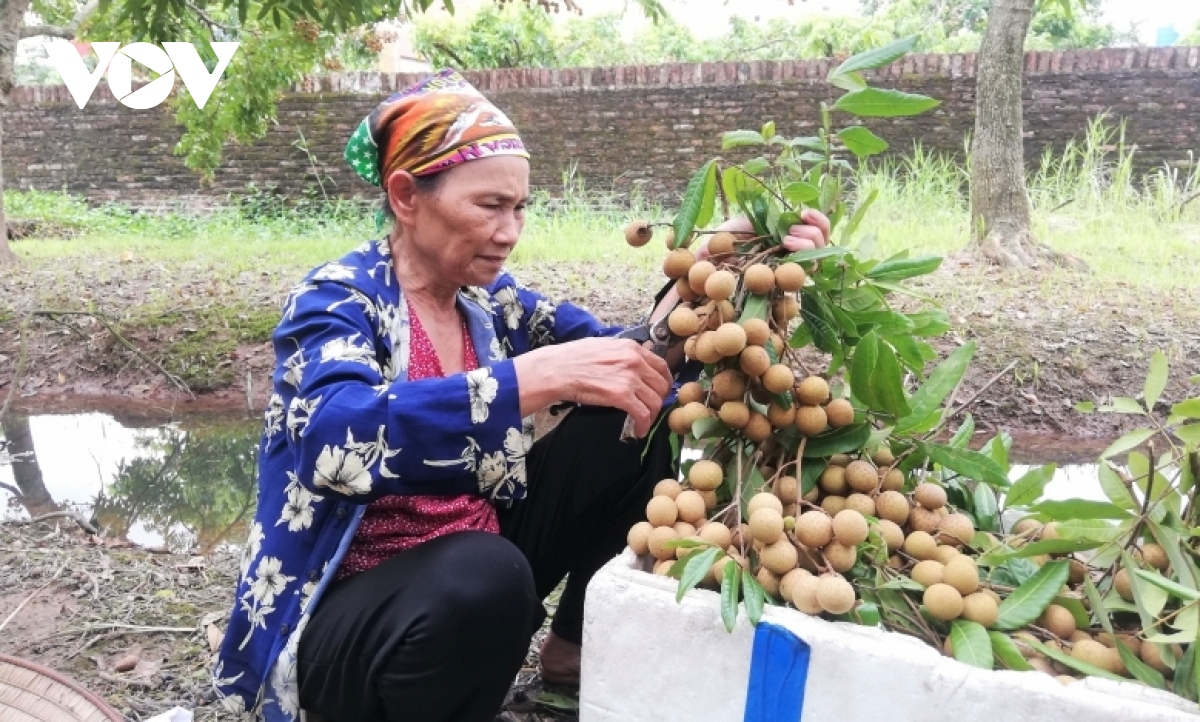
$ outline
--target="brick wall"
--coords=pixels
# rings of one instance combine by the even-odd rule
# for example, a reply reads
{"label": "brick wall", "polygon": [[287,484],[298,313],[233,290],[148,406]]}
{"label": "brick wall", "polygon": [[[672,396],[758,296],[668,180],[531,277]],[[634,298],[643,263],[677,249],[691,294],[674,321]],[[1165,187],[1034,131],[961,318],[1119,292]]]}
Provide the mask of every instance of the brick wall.
{"label": "brick wall", "polygon": [[[568,168],[599,187],[641,185],[653,195],[677,191],[700,161],[720,153],[720,132],[774,120],[782,135],[808,134],[817,124],[817,103],[837,96],[822,80],[833,61],[802,61],[686,64],[585,69],[522,69],[469,73],[471,80],[514,119],[534,156],[533,181],[538,187],[557,188]],[[84,110],[78,109],[63,86],[16,88],[4,117],[4,179],[13,188],[72,191],[97,201],[116,200],[136,206],[212,205],[252,184],[296,195],[312,188],[319,173],[332,195],[373,197],[376,192],[357,179],[341,161],[341,148],[355,126],[384,94],[417,80],[419,76],[394,74],[346,74],[306,78],[280,103],[278,121],[265,138],[252,145],[229,147],[211,185],[204,185],[171,151],[181,135],[167,109],[135,111],[114,102],[103,83]],[[1200,47],[1031,52],[1026,56],[1025,121],[1027,159],[1036,159],[1047,146],[1058,147],[1081,134],[1089,119],[1104,111],[1128,122],[1127,140],[1137,145],[1140,166],[1185,165],[1200,146]],[[973,124],[975,55],[913,55],[874,74],[879,84],[932,95],[943,102],[935,111],[915,118],[870,121],[870,126],[902,152],[918,140],[927,147],[959,153]],[[302,133],[312,156],[297,147]]]}

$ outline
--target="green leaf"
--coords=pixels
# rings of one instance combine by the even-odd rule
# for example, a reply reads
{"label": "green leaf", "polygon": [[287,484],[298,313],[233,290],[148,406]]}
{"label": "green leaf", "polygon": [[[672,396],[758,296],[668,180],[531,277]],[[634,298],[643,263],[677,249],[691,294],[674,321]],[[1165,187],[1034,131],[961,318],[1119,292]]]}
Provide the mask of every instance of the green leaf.
{"label": "green leaf", "polygon": [[1005,507],[1021,507],[1028,506],[1036,502],[1041,496],[1045,487],[1053,477],[1057,470],[1057,465],[1052,463],[1032,468],[1013,484],[1005,496]]}
{"label": "green leaf", "polygon": [[931,273],[941,265],[943,258],[939,256],[922,256],[915,258],[908,258],[885,261],[877,265],[865,274],[867,278],[876,281],[888,281],[893,282]]}
{"label": "green leaf", "polygon": [[977,622],[961,619],[952,622],[950,636],[953,647],[955,660],[984,669],[991,670],[994,664],[991,640],[985,628]]}
{"label": "green leaf", "polygon": [[574,712],[578,713],[579,705],[578,701],[566,695],[545,691],[541,691],[533,700],[536,705],[568,713]]}
{"label": "green leaf", "polygon": [[883,622],[878,604],[868,602],[858,605],[845,615],[848,619],[854,623],[865,626],[877,626]]}
{"label": "green leaf", "polygon": [[989,631],[988,636],[991,643],[992,650],[996,658],[1005,668],[1017,671],[1032,671],[1033,667],[1028,662],[1021,653],[1015,642],[1006,634],[996,631]]}
{"label": "green leaf", "polygon": [[760,156],[749,160],[742,164],[743,169],[749,174],[754,175],[761,175],[771,168],[770,162],[764,157]]}
{"label": "green leaf", "polygon": [[1172,690],[1175,694],[1195,702],[1200,692],[1200,664],[1196,664],[1200,658],[1200,636],[1187,645],[1186,650],[1177,662]]}
{"label": "green leaf", "polygon": [[951,438],[948,445],[953,448],[966,448],[974,434],[976,428],[974,418],[972,414],[968,413],[965,417],[962,423]]}
{"label": "green leaf", "polygon": [[1174,404],[1171,411],[1172,415],[1180,416],[1192,419],[1200,419],[1200,398],[1193,398]]}
{"label": "green leaf", "polygon": [[1129,532],[1129,522],[1120,525],[1116,525],[1107,520],[1095,520],[1073,519],[1059,522],[1058,531],[1064,539],[1087,540],[1106,543],[1115,541]]}
{"label": "green leaf", "polygon": [[1108,502],[1079,499],[1047,500],[1029,507],[1030,512],[1044,515],[1050,519],[1063,521],[1067,520],[1104,519],[1120,520],[1130,518],[1130,512]]}
{"label": "green leaf", "polygon": [[940,101],[927,96],[889,89],[868,88],[850,92],[840,97],[834,104],[834,109],[862,117],[901,117],[918,115],[940,105]]}
{"label": "green leaf", "polygon": [[923,592],[926,587],[906,576],[900,575],[886,582],[878,587],[880,589],[892,589],[908,591]]}
{"label": "green leaf", "polygon": [[942,335],[952,327],[950,321],[948,313],[942,309],[929,309],[929,310],[908,314],[915,326],[913,333],[918,336],[933,337]]}
{"label": "green leaf", "polygon": [[1140,618],[1143,629],[1152,629],[1159,614],[1165,607],[1169,597],[1166,591],[1145,581],[1132,573],[1138,567],[1128,553],[1122,553],[1122,565],[1129,574],[1129,579],[1133,595],[1133,600]]}
{"label": "green leaf", "polygon": [[1002,549],[987,553],[980,561],[986,565],[993,565],[1013,559],[1020,559],[1038,556],[1045,554],[1059,554],[1090,550],[1095,548],[1104,542],[1082,539],[1053,539],[1039,541],[1026,544],[1017,549]]}
{"label": "green leaf", "polygon": [[1096,404],[1093,402],[1080,402],[1075,404],[1073,408],[1081,413],[1091,413],[1097,410]]}
{"label": "green leaf", "polygon": [[803,263],[833,257],[839,257],[849,254],[846,248],[838,246],[827,246],[822,248],[795,252],[784,257],[780,262],[790,262]]}
{"label": "green leaf", "polygon": [[710,571],[712,566],[724,551],[715,547],[705,550],[689,554],[681,574],[676,598],[678,603],[685,594],[700,583]]}
{"label": "green leaf", "polygon": [[851,126],[838,132],[838,137],[850,152],[860,158],[866,157],[884,152],[888,147],[888,143],[863,126]]}
{"label": "green leaf", "polygon": [[918,424],[932,413],[938,410],[963,377],[976,350],[976,345],[973,341],[959,347],[953,352],[932,371],[926,380],[913,394],[909,401],[912,412],[898,422],[895,433],[905,433],[916,428]]}
{"label": "green leaf", "polygon": [[752,625],[757,625],[761,618],[767,594],[752,574],[742,574],[741,577],[743,594],[747,616]]}
{"label": "green leaf", "polygon": [[762,127],[761,133],[763,138],[767,141],[770,141],[775,138],[777,129],[774,121],[767,121]]}
{"label": "green leaf", "polygon": [[1119,455],[1139,446],[1153,436],[1157,432],[1152,429],[1136,429],[1125,434],[1114,442],[1101,454],[1101,458],[1104,459]]}
{"label": "green leaf", "polygon": [[883,411],[900,418],[910,413],[905,396],[899,362],[890,346],[880,341],[876,333],[870,332],[860,339],[851,358],[849,380],[852,393],[869,407]]}
{"label": "green leaf", "polygon": [[1154,585],[1159,587],[1166,592],[1188,602],[1200,600],[1200,591],[1194,590],[1177,583],[1154,571],[1139,568],[1135,568],[1132,573]]}
{"label": "green leaf", "polygon": [[836,76],[830,76],[827,80],[828,83],[841,89],[850,91],[859,90],[868,87],[867,83],[861,74],[854,72]]}
{"label": "green leaf", "polygon": [[998,507],[995,492],[989,485],[980,484],[975,486],[974,495],[974,513],[977,529],[992,532],[998,531]]}
{"label": "green leaf", "polygon": [[1063,607],[1071,613],[1078,629],[1088,629],[1091,625],[1091,620],[1087,609],[1079,598],[1073,597],[1056,596],[1052,603]]}
{"label": "green leaf", "polygon": [[801,182],[792,182],[783,188],[782,193],[787,200],[794,205],[810,205],[814,203],[818,200],[819,194],[817,187]]}
{"label": "green leaf", "polygon": [[1046,656],[1068,667],[1088,675],[1100,677],[1116,681],[1128,681],[1122,677],[1094,665],[1084,662],[1053,648],[1047,646],[1035,640],[1025,640],[1029,645]]}
{"label": "green leaf", "polygon": [[831,456],[838,453],[846,453],[860,449],[871,436],[871,426],[865,422],[860,422],[827,432],[821,435],[808,438],[804,452],[804,458],[822,458]]}
{"label": "green leaf", "polygon": [[722,149],[728,149],[745,146],[766,144],[766,140],[762,134],[758,132],[750,130],[734,130],[723,133],[721,139]]}
{"label": "green leaf", "polygon": [[698,440],[710,438],[724,438],[732,433],[732,429],[723,422],[716,418],[700,418],[693,422],[692,429],[692,436]]}
{"label": "green leaf", "polygon": [[836,68],[830,72],[827,79],[831,81],[835,77],[886,66],[897,60],[913,50],[916,40],[916,35],[899,39],[880,47],[867,50],[852,56],[844,61]]}
{"label": "green leaf", "polygon": [[957,449],[946,446],[920,441],[915,443],[929,458],[943,467],[968,478],[987,483],[997,488],[1008,488],[1009,482],[1003,467],[993,459],[981,453],[965,449]]}
{"label": "green leaf", "polygon": [[1184,443],[1190,446],[1200,446],[1200,424],[1188,424],[1190,425],[1180,426],[1171,432]]}
{"label": "green leaf", "polygon": [[1098,465],[1098,475],[1099,483],[1107,498],[1117,507],[1129,511],[1134,511],[1138,509],[1136,502],[1116,470],[1111,467],[1109,462],[1104,462]]}
{"label": "green leaf", "polygon": [[1011,630],[1020,628],[1036,620],[1045,610],[1067,581],[1069,574],[1069,563],[1064,560],[1055,560],[1046,564],[1031,578],[1016,589],[1001,603],[996,628],[1003,630]]}
{"label": "green leaf", "polygon": [[1137,400],[1127,397],[1113,397],[1111,405],[1101,407],[1100,412],[1139,414],[1144,414],[1145,410]]}
{"label": "green leaf", "polygon": [[[771,305],[769,296],[765,295],[747,294],[741,313],[740,319],[745,320],[749,318],[756,318],[765,321],[769,319]],[[767,344],[768,349],[774,350],[771,345]]]}
{"label": "green leaf", "polygon": [[736,623],[740,586],[740,579],[742,575],[742,568],[736,563],[728,563],[724,565],[721,587],[721,616],[727,631],[732,632]]}
{"label": "green leaf", "polygon": [[1148,374],[1144,384],[1143,395],[1147,408],[1152,409],[1159,399],[1166,386],[1169,371],[1167,358],[1161,350],[1156,350],[1151,358]]}
{"label": "green leaf", "polygon": [[[878,195],[878,189],[872,189],[866,198],[857,205],[852,215],[842,230],[842,239],[850,239],[858,229],[867,212],[877,199]],[[874,293],[875,289],[867,287]]]}
{"label": "green leaf", "polygon": [[694,229],[705,225],[711,220],[714,208],[716,192],[716,161],[710,160],[699,169],[689,182],[680,205],[680,209],[673,220],[673,229],[675,233],[675,246],[679,247],[688,242]]}

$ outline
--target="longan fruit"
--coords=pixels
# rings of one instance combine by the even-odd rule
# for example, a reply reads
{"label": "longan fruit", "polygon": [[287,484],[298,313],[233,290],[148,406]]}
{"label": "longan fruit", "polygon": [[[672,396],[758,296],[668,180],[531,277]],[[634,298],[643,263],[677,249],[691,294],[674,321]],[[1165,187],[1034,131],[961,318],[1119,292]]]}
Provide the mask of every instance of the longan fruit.
{"label": "longan fruit", "polygon": [[767,413],[767,417],[772,427],[776,429],[782,429],[792,425],[795,421],[796,407],[792,406],[785,408],[772,401],[768,406]]}
{"label": "longan fruit", "polygon": [[732,542],[732,533],[727,526],[719,522],[712,521],[705,524],[699,529],[698,534],[701,539],[719,548],[727,548]]}
{"label": "longan fruit", "polygon": [[810,549],[822,548],[831,542],[833,538],[833,532],[832,519],[826,514],[815,510],[804,512],[796,521],[796,526],[794,532],[797,541]]}
{"label": "longan fruit", "polygon": [[711,512],[716,506],[718,502],[718,498],[715,491],[699,491],[705,501],[706,511]]}
{"label": "longan fruit", "polygon": [[851,489],[863,493],[873,492],[879,484],[880,480],[879,473],[869,461],[857,460],[850,463],[846,468],[845,473],[846,483]]}
{"label": "longan fruit", "polygon": [[[682,559],[694,552],[701,550],[696,547],[681,547],[683,546],[674,548],[676,560]],[[699,537],[694,533],[694,527],[692,534],[684,534],[680,533],[680,539],[697,542],[701,541]]]}
{"label": "longan fruit", "polygon": [[761,508],[769,508],[773,509],[782,515],[783,509],[783,505],[777,496],[769,492],[759,492],[750,498],[747,504],[747,517],[752,516],[755,511]]}
{"label": "longan fruit", "polygon": [[791,321],[800,315],[800,305],[798,300],[792,295],[785,295],[772,303],[772,317],[780,327],[786,327],[790,321]]}
{"label": "longan fruit", "polygon": [[844,495],[849,489],[845,479],[845,469],[842,467],[830,465],[822,472],[819,481],[820,486],[827,494],[838,495]]}
{"label": "longan fruit", "polygon": [[739,367],[746,375],[754,377],[759,377],[768,370],[771,366],[769,355],[767,351],[761,346],[753,345],[748,345],[739,356]]}
{"label": "longan fruit", "polygon": [[750,411],[746,404],[740,401],[727,401],[722,404],[718,415],[720,419],[733,429],[741,429],[747,425],[750,419]]}
{"label": "longan fruit", "polygon": [[839,466],[845,468],[853,460],[848,454],[842,453],[831,455],[827,463],[832,466]]}
{"label": "longan fruit", "polygon": [[1070,611],[1058,604],[1050,604],[1037,621],[1037,625],[1049,631],[1060,639],[1069,639],[1072,633],[1076,632],[1076,626],[1074,618]]}
{"label": "longan fruit", "polygon": [[710,332],[702,332],[697,338],[694,358],[705,364],[710,364],[715,363],[721,360],[723,356],[716,348],[714,341],[714,333]]}
{"label": "longan fruit", "polygon": [[967,515],[959,513],[952,513],[942,518],[938,526],[938,540],[943,543],[958,546],[971,543],[975,533],[974,524]]}
{"label": "longan fruit", "polygon": [[1053,521],[1044,525],[1041,530],[1040,535],[1040,540],[1049,540],[1061,538],[1061,536],[1058,531],[1058,522]]}
{"label": "longan fruit", "polygon": [[756,510],[750,517],[749,521],[752,538],[764,544],[772,544],[784,536],[784,525],[783,518],[780,512],[768,507],[763,507]]}
{"label": "longan fruit", "polygon": [[692,490],[682,491],[674,500],[678,511],[678,518],[682,520],[693,524],[705,516],[705,506],[703,498],[698,491]]}
{"label": "longan fruit", "polygon": [[1069,563],[1070,567],[1068,583],[1073,585],[1082,584],[1087,576],[1088,568],[1082,561],[1072,558]]}
{"label": "longan fruit", "polygon": [[859,493],[853,493],[846,497],[846,509],[856,511],[864,516],[876,516],[876,507],[875,502],[870,496]]}
{"label": "longan fruit", "polygon": [[921,531],[933,534],[937,532],[939,524],[942,518],[935,512],[919,506],[915,506],[910,509],[908,525],[913,531]]}
{"label": "longan fruit", "polygon": [[796,388],[799,404],[817,406],[825,403],[829,396],[830,390],[826,380],[818,376],[810,375],[800,381]]}
{"label": "longan fruit", "polygon": [[703,387],[698,383],[693,381],[681,385],[677,395],[677,400],[680,405],[685,405],[694,402],[700,402],[704,399],[705,393]]}
{"label": "longan fruit", "polygon": [[939,485],[929,482],[922,482],[916,486],[913,496],[917,503],[926,509],[933,510],[944,507],[947,502],[947,495],[945,490]]}
{"label": "longan fruit", "polygon": [[707,281],[716,271],[716,267],[712,262],[705,260],[700,260],[693,263],[690,267],[687,273],[688,282],[693,291],[699,295],[703,296],[707,295],[705,291]]}
{"label": "longan fruit", "polygon": [[1074,643],[1070,651],[1070,656],[1083,662],[1099,667],[1106,670],[1109,652],[1113,651],[1096,641],[1091,639],[1085,639]]}
{"label": "longan fruit", "polygon": [[809,576],[796,578],[791,587],[791,600],[798,610],[813,615],[818,615],[825,611],[823,607],[818,600],[816,594],[819,584],[819,578],[810,574]]}
{"label": "longan fruit", "polygon": [[703,286],[705,295],[711,299],[717,301],[726,300],[732,297],[737,287],[737,278],[732,272],[722,269],[714,272],[708,276]]}
{"label": "longan fruit", "polygon": [[680,279],[689,277],[691,268],[697,263],[694,253],[687,248],[677,248],[670,251],[664,259],[663,272],[670,279]]}
{"label": "longan fruit", "polygon": [[780,579],[779,588],[779,596],[786,602],[790,602],[794,604],[793,597],[793,586],[799,579],[812,576],[811,572],[801,568],[797,568],[788,572]]}
{"label": "longan fruit", "polygon": [[785,475],[778,477],[774,483],[773,490],[775,494],[785,505],[795,503],[799,501],[800,493],[800,481],[794,476]]}
{"label": "longan fruit", "polygon": [[743,284],[747,291],[753,294],[761,295],[770,293],[775,287],[775,272],[768,266],[761,263],[755,263],[745,268],[742,274]]}
{"label": "longan fruit", "polygon": [[1035,519],[1030,518],[1026,518],[1019,521],[1013,526],[1012,533],[1025,536],[1034,536],[1040,533],[1043,524]]}
{"label": "longan fruit", "polygon": [[661,576],[669,576],[670,570],[673,566],[675,562],[673,558],[672,559],[664,560],[657,561],[654,565],[652,573]]}
{"label": "longan fruit", "polygon": [[798,552],[790,540],[785,537],[771,544],[764,545],[758,554],[762,566],[777,575],[782,576],[797,566],[798,558]]}
{"label": "longan fruit", "polygon": [[712,380],[712,391],[717,398],[723,401],[741,400],[744,396],[746,391],[746,376],[736,369],[726,369],[716,374]]}
{"label": "longan fruit", "polygon": [[857,552],[855,547],[843,545],[835,540],[821,549],[831,568],[839,572],[847,572],[853,567],[857,560]]}
{"label": "longan fruit", "polygon": [[847,498],[839,495],[830,495],[822,499],[820,506],[831,517],[835,515],[846,508],[847,504]]}
{"label": "longan fruit", "polygon": [[772,332],[768,342],[770,346],[774,348],[775,353],[777,357],[783,354],[783,352],[786,346],[784,339],[779,333]]}
{"label": "longan fruit", "polygon": [[935,584],[944,583],[945,567],[940,562],[933,560],[923,560],[915,564],[910,574],[911,579],[926,588]]}
{"label": "longan fruit", "polygon": [[752,411],[749,420],[742,429],[742,433],[746,438],[755,443],[762,443],[769,439],[773,431],[773,427],[767,417],[760,413]]}
{"label": "longan fruit", "polygon": [[650,533],[648,539],[648,550],[653,556],[661,561],[674,558],[675,554],[674,548],[669,548],[664,545],[681,537],[676,532],[671,526],[661,526],[653,529]]}
{"label": "longan fruit", "polygon": [[823,610],[831,614],[839,615],[847,613],[854,607],[855,593],[851,584],[840,575],[836,574],[822,575],[817,581],[815,592],[816,601]]}
{"label": "longan fruit", "polygon": [[654,488],[653,492],[653,496],[666,496],[674,500],[683,490],[682,485],[676,479],[668,478],[658,482]]}
{"label": "longan fruit", "polygon": [[828,427],[825,411],[821,406],[798,406],[796,410],[795,425],[804,436],[815,436],[824,432]]}
{"label": "longan fruit", "polygon": [[648,503],[646,509],[646,517],[649,522],[656,527],[666,527],[674,524],[678,518],[678,510],[673,499],[665,496],[655,496]]}
{"label": "longan fruit", "polygon": [[649,537],[654,528],[648,521],[640,521],[633,525],[630,529],[627,535],[627,543],[629,547],[635,554],[640,556],[649,553]]}
{"label": "longan fruit", "polygon": [[931,535],[926,532],[920,531],[914,531],[908,535],[903,546],[903,550],[912,557],[919,560],[924,560],[933,559],[937,544]]}
{"label": "longan fruit", "polygon": [[671,311],[668,317],[668,326],[673,334],[682,337],[688,337],[698,332],[700,328],[700,320],[694,310],[686,306],[680,305]]}
{"label": "longan fruit", "polygon": [[1147,543],[1142,547],[1141,552],[1142,559],[1150,566],[1161,572],[1165,572],[1169,565],[1169,561],[1163,547],[1156,543]]}
{"label": "longan fruit", "polygon": [[903,525],[909,517],[910,507],[908,500],[900,492],[888,490],[881,493],[876,497],[875,502],[878,517],[888,520],[898,525]]}
{"label": "longan fruit", "polygon": [[675,280],[674,288],[677,294],[683,302],[690,303],[701,297],[693,291],[687,282],[686,277],[680,278]]}
{"label": "longan fruit", "polygon": [[[1149,666],[1164,674],[1171,674],[1172,671],[1163,658],[1161,648],[1158,643],[1142,642],[1139,652],[1140,658]],[[1179,654],[1179,647],[1176,645],[1176,657],[1178,660]]]}
{"label": "longan fruit", "polygon": [[792,389],[794,382],[794,375],[791,368],[783,364],[775,364],[767,369],[762,375],[762,384],[771,394],[780,394]]}
{"label": "longan fruit", "polygon": [[833,519],[832,524],[834,536],[837,542],[849,547],[854,547],[866,540],[869,534],[869,526],[863,515],[853,509],[843,509]]}
{"label": "longan fruit", "polygon": [[829,425],[835,428],[842,428],[854,422],[855,414],[852,404],[847,399],[834,399],[824,406]]}
{"label": "longan fruit", "polygon": [[672,226],[668,226],[664,234],[664,244],[667,249],[674,249],[676,244],[676,238],[674,229]]}
{"label": "longan fruit", "polygon": [[724,323],[733,322],[736,315],[736,310],[733,305],[729,300],[722,300],[715,303],[714,311],[709,320],[709,325],[710,329],[715,330]]}
{"label": "longan fruit", "polygon": [[731,233],[723,231],[713,234],[708,243],[708,248],[710,255],[715,256],[727,255],[735,252],[736,237]]}
{"label": "longan fruit", "polygon": [[775,270],[775,283],[778,288],[785,292],[793,292],[801,290],[807,279],[807,274],[799,264],[791,262],[787,262],[779,265]]}
{"label": "longan fruit", "polygon": [[945,582],[956,589],[959,593],[965,596],[974,593],[978,590],[980,582],[979,571],[973,559],[968,556],[960,554],[945,564]]}
{"label": "longan fruit", "polygon": [[677,521],[672,527],[680,538],[686,538],[694,535],[698,532],[696,526],[692,523],[684,521]]}
{"label": "longan fruit", "polygon": [[653,230],[648,222],[644,220],[634,220],[627,225],[624,233],[625,239],[630,246],[637,247],[641,247],[647,244],[652,238],[653,234]]}
{"label": "longan fruit", "polygon": [[899,525],[887,519],[880,519],[876,524],[882,538],[889,552],[895,552],[902,548],[905,539],[903,531]]}
{"label": "longan fruit", "polygon": [[895,462],[895,458],[890,448],[884,447],[880,447],[872,456],[873,463],[878,467],[885,467],[890,466]]}
{"label": "longan fruit", "polygon": [[936,548],[934,558],[943,564],[947,564],[954,558],[963,555],[960,551],[952,546],[940,545]]}
{"label": "longan fruit", "polygon": [[688,474],[688,481],[694,489],[701,491],[714,491],[722,485],[724,478],[724,472],[720,465],[713,461],[701,459],[695,462],[691,467]]}
{"label": "longan fruit", "polygon": [[747,339],[747,343],[751,345],[764,346],[770,338],[770,330],[769,325],[765,320],[756,317],[752,318],[745,318],[739,322],[746,331]]}
{"label": "longan fruit", "polygon": [[961,616],[965,619],[976,622],[988,629],[998,621],[999,607],[996,601],[988,594],[977,592],[964,596],[964,607]]}
{"label": "longan fruit", "polygon": [[1132,585],[1128,571],[1122,567],[1114,576],[1113,581],[1113,587],[1124,601],[1133,601]]}
{"label": "longan fruit", "polygon": [[895,491],[899,492],[903,490],[905,483],[905,478],[903,473],[900,469],[892,468],[886,471],[882,476],[880,487],[881,491]]}
{"label": "longan fruit", "polygon": [[760,568],[755,575],[755,579],[767,594],[773,597],[778,596],[780,591],[780,577],[774,574],[765,568]]}
{"label": "longan fruit", "polygon": [[924,605],[929,612],[931,616],[943,621],[948,621],[958,618],[964,610],[964,601],[960,593],[951,586],[944,583],[935,583],[927,588],[924,593],[922,599]]}
{"label": "longan fruit", "polygon": [[738,323],[726,322],[714,331],[714,348],[725,358],[736,356],[746,348],[746,332]]}

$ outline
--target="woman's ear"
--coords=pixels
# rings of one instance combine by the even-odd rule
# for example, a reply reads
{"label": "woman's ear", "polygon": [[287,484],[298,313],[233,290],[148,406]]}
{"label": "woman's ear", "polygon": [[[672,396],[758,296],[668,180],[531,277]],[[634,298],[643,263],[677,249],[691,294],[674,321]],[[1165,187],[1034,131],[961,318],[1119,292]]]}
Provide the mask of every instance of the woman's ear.
{"label": "woman's ear", "polygon": [[411,225],[414,221],[417,192],[415,178],[412,174],[406,171],[395,171],[387,177],[386,186],[388,202],[394,217],[402,223]]}

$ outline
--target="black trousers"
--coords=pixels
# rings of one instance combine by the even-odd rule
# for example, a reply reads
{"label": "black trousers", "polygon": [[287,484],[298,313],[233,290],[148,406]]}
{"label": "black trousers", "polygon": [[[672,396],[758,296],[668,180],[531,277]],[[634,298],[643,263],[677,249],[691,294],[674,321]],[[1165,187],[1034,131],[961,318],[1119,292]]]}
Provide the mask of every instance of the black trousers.
{"label": "black trousers", "polygon": [[625,413],[609,408],[583,407],[571,411],[555,429],[534,444],[527,458],[528,496],[500,513],[501,535],[471,531],[448,535],[403,552],[380,565],[331,587],[322,598],[299,642],[298,671],[301,706],[334,722],[492,722],[525,658],[531,637],[545,619],[542,601],[567,575],[569,580],[550,628],[560,637],[577,643],[581,641],[585,587],[595,572],[624,547],[628,528],[641,518],[656,481],[671,475],[672,456],[665,422],[649,439],[636,443],[619,441]]}

